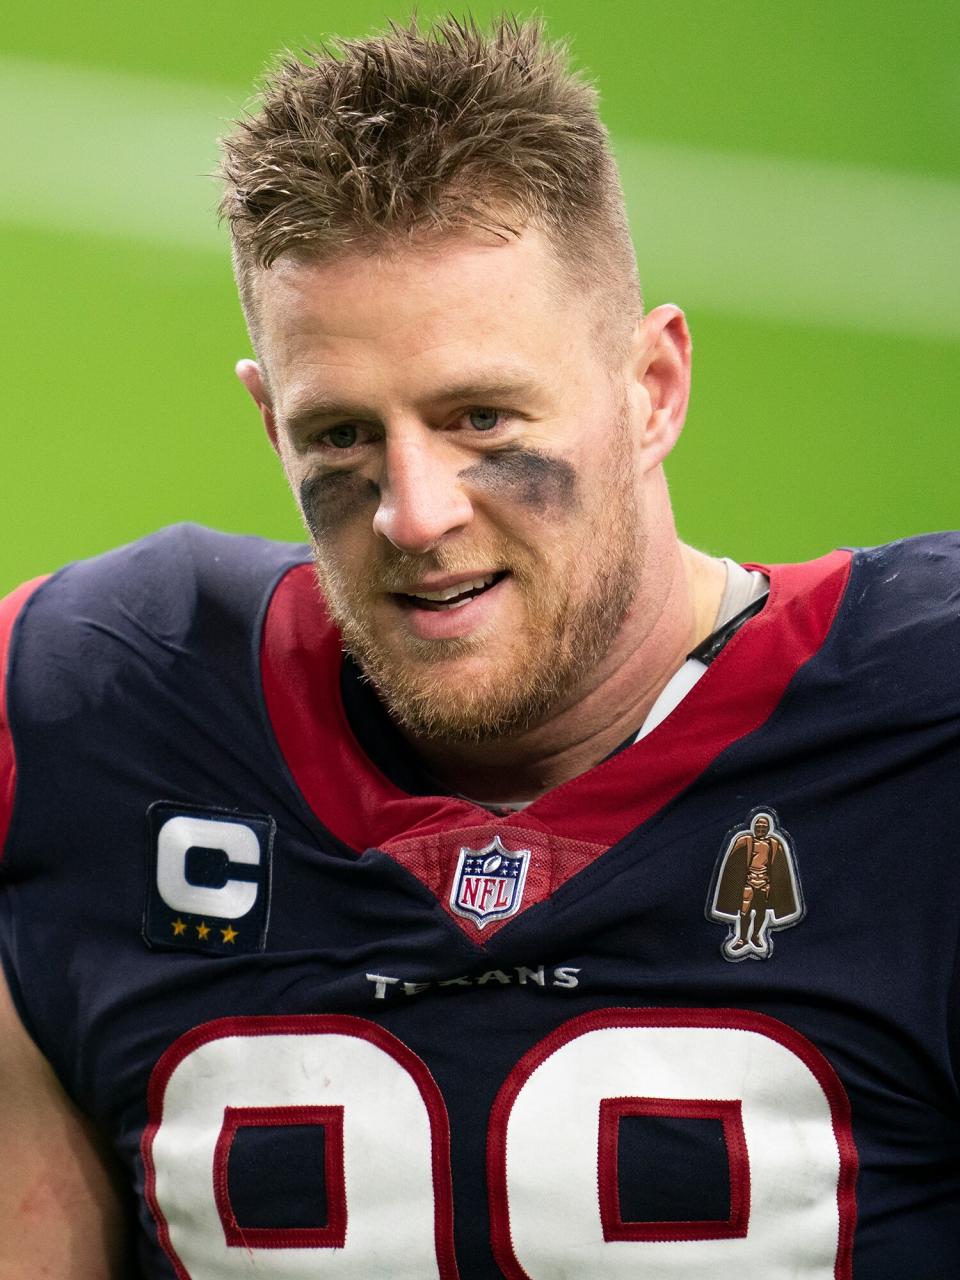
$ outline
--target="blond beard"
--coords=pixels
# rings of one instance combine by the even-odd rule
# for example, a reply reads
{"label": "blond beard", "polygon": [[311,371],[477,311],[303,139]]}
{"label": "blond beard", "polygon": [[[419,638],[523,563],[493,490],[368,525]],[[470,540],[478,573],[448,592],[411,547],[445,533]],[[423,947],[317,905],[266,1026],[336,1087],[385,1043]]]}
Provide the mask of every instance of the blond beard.
{"label": "blond beard", "polygon": [[[600,509],[584,530],[579,560],[592,549],[600,548],[587,591],[575,600],[567,571],[551,575],[549,556],[501,538],[484,545],[437,547],[423,555],[412,555],[381,544],[379,559],[363,581],[329,563],[315,544],[316,573],[331,613],[341,630],[344,647],[357,661],[395,721],[412,735],[447,743],[480,742],[521,734],[568,700],[613,644],[632,604],[640,574],[643,551],[632,469],[624,465],[625,451],[614,449],[610,480]],[[526,604],[526,620],[504,652],[467,686],[456,668],[456,660],[483,651],[485,635],[426,641],[408,634],[399,643],[387,644],[374,628],[371,605],[379,593],[400,591],[429,572],[455,575],[475,571],[478,565],[507,569]]]}

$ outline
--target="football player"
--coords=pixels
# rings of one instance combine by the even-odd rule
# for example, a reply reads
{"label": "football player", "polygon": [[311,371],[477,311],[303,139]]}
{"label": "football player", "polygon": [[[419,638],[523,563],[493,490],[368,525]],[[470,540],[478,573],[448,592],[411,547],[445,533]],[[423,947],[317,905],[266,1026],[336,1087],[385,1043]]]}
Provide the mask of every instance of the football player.
{"label": "football player", "polygon": [[960,766],[958,537],[942,535],[790,566],[737,565],[683,545],[676,533],[662,467],[683,425],[691,375],[689,330],[676,305],[643,311],[619,179],[592,90],[534,24],[444,21],[286,59],[223,146],[224,211],[255,356],[237,365],[302,512],[309,545],[298,548],[181,525],[19,589],[0,610],[0,944],[5,980],[0,1007],[0,1277],[81,1280],[137,1275],[154,1280],[596,1277],[936,1280],[955,1273],[960,1234],[957,1106]]}

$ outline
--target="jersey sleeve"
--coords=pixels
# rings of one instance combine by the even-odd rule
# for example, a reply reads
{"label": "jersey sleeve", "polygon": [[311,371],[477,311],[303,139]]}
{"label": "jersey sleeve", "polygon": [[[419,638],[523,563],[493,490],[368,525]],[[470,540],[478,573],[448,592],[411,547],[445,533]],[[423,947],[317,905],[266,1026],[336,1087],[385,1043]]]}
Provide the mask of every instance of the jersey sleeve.
{"label": "jersey sleeve", "polygon": [[2,856],[12,817],[16,785],[16,760],[13,733],[8,714],[6,692],[8,674],[13,654],[13,638],[17,623],[29,599],[46,578],[41,576],[23,584],[0,602],[0,861]]}

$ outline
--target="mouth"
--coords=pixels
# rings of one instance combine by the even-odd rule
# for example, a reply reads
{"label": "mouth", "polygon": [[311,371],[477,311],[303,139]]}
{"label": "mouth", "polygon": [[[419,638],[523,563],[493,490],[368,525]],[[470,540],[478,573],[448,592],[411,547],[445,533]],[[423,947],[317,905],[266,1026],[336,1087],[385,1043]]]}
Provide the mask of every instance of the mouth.
{"label": "mouth", "polygon": [[421,609],[433,612],[449,612],[463,607],[493,588],[508,575],[508,571],[498,571],[465,579],[439,587],[417,591],[393,593],[392,598],[405,609]]}

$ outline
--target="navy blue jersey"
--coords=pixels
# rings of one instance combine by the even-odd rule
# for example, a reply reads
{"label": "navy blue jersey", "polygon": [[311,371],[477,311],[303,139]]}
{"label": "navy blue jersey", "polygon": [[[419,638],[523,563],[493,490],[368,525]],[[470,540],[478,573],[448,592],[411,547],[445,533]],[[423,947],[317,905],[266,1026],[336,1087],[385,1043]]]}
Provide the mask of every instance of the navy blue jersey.
{"label": "navy blue jersey", "polygon": [[960,536],[939,535],[772,569],[768,603],[729,642],[691,693],[651,735],[514,814],[499,816],[458,797],[426,794],[360,748],[372,730],[345,709],[339,636],[325,613],[305,550],[183,526],[66,570],[15,598],[5,610],[6,696],[0,715],[0,953],[22,1019],[69,1093],[114,1145],[137,1199],[140,1268],[149,1280],[232,1280],[236,1277],[573,1278],[594,1277],[937,1280],[960,1273],[956,990],[960,897]]}

